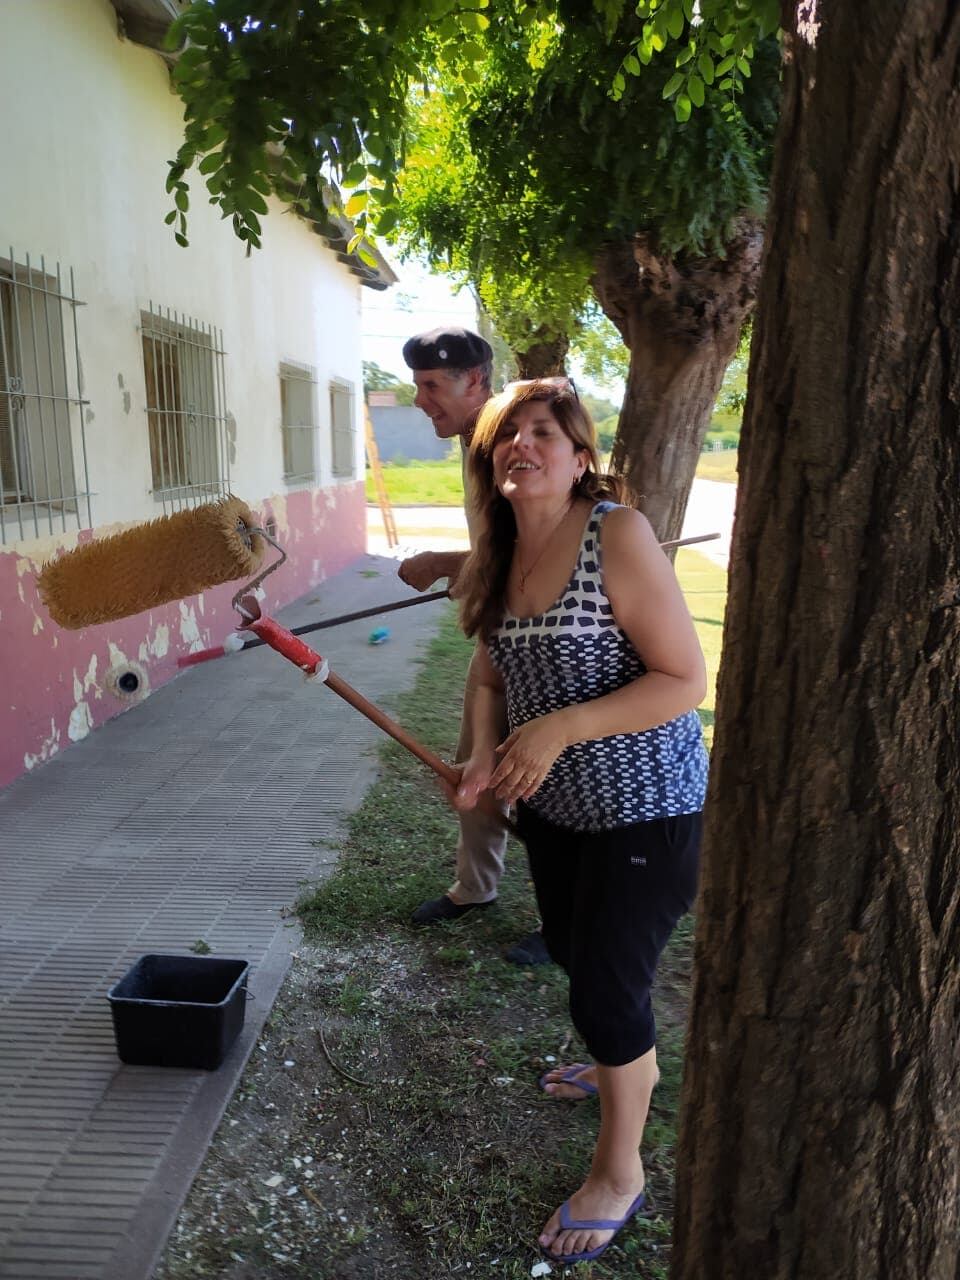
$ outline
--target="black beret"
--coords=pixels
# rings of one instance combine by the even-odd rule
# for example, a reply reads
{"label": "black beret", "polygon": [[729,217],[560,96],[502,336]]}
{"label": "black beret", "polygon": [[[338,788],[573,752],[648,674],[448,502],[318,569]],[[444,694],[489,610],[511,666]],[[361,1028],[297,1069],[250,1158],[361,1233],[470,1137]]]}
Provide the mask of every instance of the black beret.
{"label": "black beret", "polygon": [[469,330],[455,327],[451,328],[439,328],[413,336],[403,346],[403,359],[412,370],[427,370],[447,367],[455,369],[469,369],[492,361],[492,348],[483,338]]}

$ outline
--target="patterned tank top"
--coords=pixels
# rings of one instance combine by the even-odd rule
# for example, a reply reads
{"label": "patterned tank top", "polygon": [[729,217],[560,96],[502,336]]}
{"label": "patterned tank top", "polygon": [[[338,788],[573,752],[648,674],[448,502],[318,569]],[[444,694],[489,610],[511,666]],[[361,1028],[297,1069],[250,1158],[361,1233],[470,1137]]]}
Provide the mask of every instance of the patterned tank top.
{"label": "patterned tank top", "polygon": [[[621,688],[647,670],[630,641],[618,625],[603,587],[600,536],[603,518],[616,504],[607,501],[596,504],[587,521],[573,575],[561,596],[544,614],[522,619],[508,612],[489,640],[490,657],[505,682],[508,722],[511,731],[532,719],[569,705],[587,702]],[[703,807],[707,775],[707,760],[698,713],[691,711],[644,732],[613,735],[574,744],[562,752],[528,805],[543,818],[566,828],[586,832],[614,829],[642,821],[697,812]]]}

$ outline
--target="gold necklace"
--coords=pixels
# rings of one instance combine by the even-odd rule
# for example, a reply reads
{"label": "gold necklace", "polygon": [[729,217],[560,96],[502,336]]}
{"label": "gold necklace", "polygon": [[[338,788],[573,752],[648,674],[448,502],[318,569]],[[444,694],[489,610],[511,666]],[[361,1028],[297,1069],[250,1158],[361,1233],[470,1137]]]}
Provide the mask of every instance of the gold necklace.
{"label": "gold necklace", "polygon": [[518,580],[519,591],[525,594],[525,584],[543,556],[553,537],[558,531],[572,509],[574,504],[570,501],[559,519],[545,540],[539,552],[525,571],[522,566],[519,559],[519,551],[516,552],[517,558]]}

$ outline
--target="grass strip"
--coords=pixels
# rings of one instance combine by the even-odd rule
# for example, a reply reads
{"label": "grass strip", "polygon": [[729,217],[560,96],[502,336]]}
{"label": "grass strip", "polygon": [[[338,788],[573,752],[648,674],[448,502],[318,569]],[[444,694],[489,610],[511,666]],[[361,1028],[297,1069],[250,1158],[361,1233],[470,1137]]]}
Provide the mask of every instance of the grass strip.
{"label": "grass strip", "polygon": [[[393,506],[442,506],[462,507],[464,500],[459,449],[450,459],[383,464],[382,473],[389,500]],[[737,450],[727,450],[715,452],[704,452],[699,457],[696,474],[700,478],[733,483],[737,481]],[[371,504],[378,503],[372,474],[368,469],[366,477],[366,501]]]}

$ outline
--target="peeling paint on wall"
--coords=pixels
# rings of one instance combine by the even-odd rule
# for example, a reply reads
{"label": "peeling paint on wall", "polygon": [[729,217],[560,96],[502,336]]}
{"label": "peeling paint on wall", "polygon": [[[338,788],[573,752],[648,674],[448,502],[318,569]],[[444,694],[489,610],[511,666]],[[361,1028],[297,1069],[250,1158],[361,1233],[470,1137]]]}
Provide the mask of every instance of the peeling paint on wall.
{"label": "peeling paint on wall", "polygon": [[159,624],[153,635],[142,642],[139,647],[138,657],[141,662],[146,662],[149,657],[162,658],[167,655],[170,645],[170,628],[165,624]]}
{"label": "peeling paint on wall", "polygon": [[85,694],[93,690],[97,698],[102,698],[102,691],[97,682],[98,659],[96,654],[92,654],[85,675],[79,678],[75,667],[73,675],[74,702],[78,703],[83,699]]}
{"label": "peeling paint on wall", "polygon": [[90,539],[87,531],[68,530],[33,538],[18,540],[2,550],[14,556],[16,560],[16,570],[19,577],[37,574],[45,563],[62,551],[73,550],[80,542]]}
{"label": "peeling paint on wall", "polygon": [[36,754],[24,753],[23,760],[23,768],[28,771],[33,769],[37,764],[45,762],[59,751],[60,732],[56,727],[55,721],[51,717],[50,724],[50,734],[45,738]]}
{"label": "peeling paint on wall", "polygon": [[113,641],[108,641],[109,655],[109,663],[110,667],[117,667],[127,664],[128,660],[126,655]]}
{"label": "peeling paint on wall", "polygon": [[189,652],[194,652],[204,647],[201,638],[194,608],[181,601],[179,607],[181,616],[180,631],[181,639],[185,645],[189,646]]}
{"label": "peeling paint on wall", "polygon": [[84,701],[80,701],[73,709],[70,715],[67,732],[71,741],[76,742],[81,740],[87,736],[93,727],[93,721],[88,704]]}

